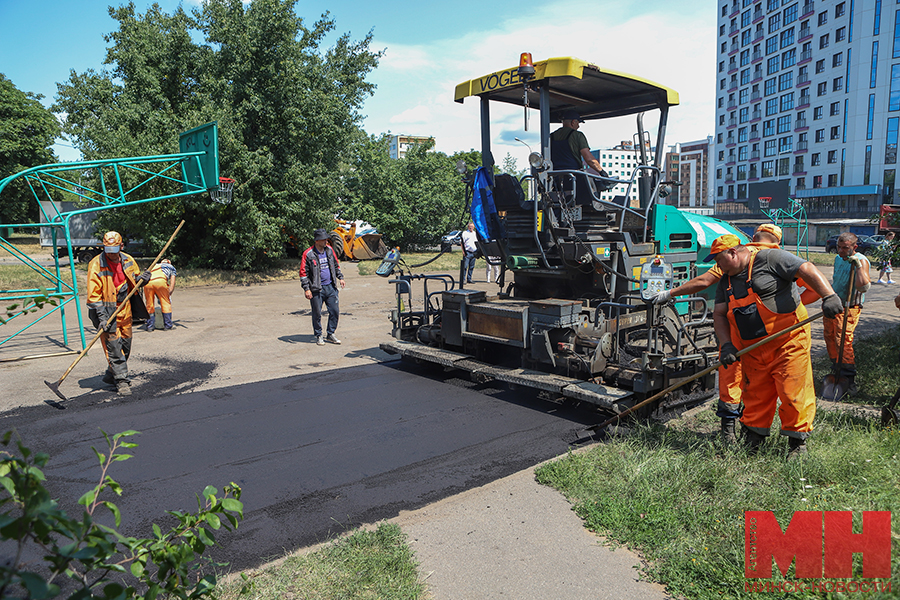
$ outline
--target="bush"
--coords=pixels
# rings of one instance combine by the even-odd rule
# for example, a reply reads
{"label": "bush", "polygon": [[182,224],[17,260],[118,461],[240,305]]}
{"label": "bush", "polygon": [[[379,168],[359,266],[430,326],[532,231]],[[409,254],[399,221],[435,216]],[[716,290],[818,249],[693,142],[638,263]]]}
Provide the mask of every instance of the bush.
{"label": "bush", "polygon": [[[198,501],[198,513],[167,512],[179,522],[166,533],[153,523],[153,538],[127,537],[119,532],[121,517],[118,507],[108,500],[101,500],[101,495],[106,489],[120,496],[123,488],[107,474],[112,463],[129,459],[133,455],[119,452],[138,445],[123,440],[139,432],[126,431],[110,437],[103,432],[109,451],[103,455],[93,447],[101,468],[99,483],[77,501],[85,508],[80,519],[70,518],[50,496],[43,484],[45,477],[41,470],[50,459],[47,454],[33,452],[18,439],[15,444],[19,455],[0,450],[0,484],[4,493],[0,494],[0,541],[16,543],[14,557],[0,566],[0,598],[50,598],[58,596],[65,587],[68,600],[92,598],[107,600],[154,599],[161,595],[183,599],[197,599],[211,597],[216,582],[214,574],[200,576],[199,562],[206,548],[215,544],[212,530],[236,528],[243,515],[240,487],[233,483],[225,487],[221,498],[215,488],[207,485]],[[94,522],[96,512],[101,506],[109,510],[115,520],[115,528]],[[23,559],[26,553],[40,552],[44,562]],[[6,448],[10,445],[14,432],[6,432],[0,441]]]}

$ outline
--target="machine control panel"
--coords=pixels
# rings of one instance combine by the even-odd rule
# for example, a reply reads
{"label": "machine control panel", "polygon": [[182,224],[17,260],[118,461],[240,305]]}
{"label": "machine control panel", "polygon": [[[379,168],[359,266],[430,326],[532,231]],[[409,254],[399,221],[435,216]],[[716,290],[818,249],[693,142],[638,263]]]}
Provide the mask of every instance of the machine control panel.
{"label": "machine control panel", "polygon": [[672,289],[674,279],[674,275],[672,266],[666,263],[660,255],[642,265],[639,278],[641,297],[644,301],[649,301],[659,292]]}

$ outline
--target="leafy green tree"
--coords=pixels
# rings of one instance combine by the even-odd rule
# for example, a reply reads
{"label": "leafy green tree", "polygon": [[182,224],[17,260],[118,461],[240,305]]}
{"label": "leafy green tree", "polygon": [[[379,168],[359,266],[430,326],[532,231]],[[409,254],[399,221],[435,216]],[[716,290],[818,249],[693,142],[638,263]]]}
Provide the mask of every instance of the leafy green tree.
{"label": "leafy green tree", "polygon": [[[55,116],[41,105],[41,95],[21,91],[0,72],[0,180],[31,167],[57,162],[52,146],[56,137],[60,134],[60,126]],[[9,224],[36,222],[38,217],[38,205],[28,187],[21,181],[15,181],[4,188],[0,198],[0,223]]]}
{"label": "leafy green tree", "polygon": [[177,153],[177,133],[212,120],[218,121],[221,173],[237,180],[231,205],[215,205],[205,196],[171,199],[100,214],[100,229],[116,228],[147,241],[151,248],[160,247],[179,218],[186,219],[185,234],[173,246],[173,258],[188,266],[262,270],[282,255],[288,237],[309,238],[314,228],[330,224],[335,206],[345,190],[339,173],[350,160],[349,150],[360,135],[361,105],[375,89],[365,78],[377,65],[382,53],[370,51],[371,34],[356,42],[344,34],[326,51],[322,47],[325,36],[336,28],[327,12],[309,28],[295,12],[296,0],[209,0],[189,15],[179,8],[170,16],[154,4],[143,14],[136,12],[133,3],[109,11],[120,27],[105,39],[111,44],[105,62],[111,70],[98,73],[71,74],[68,82],[60,86],[56,110],[69,113],[66,128],[87,158]]}
{"label": "leafy green tree", "polygon": [[456,161],[465,158],[432,151],[432,144],[418,144],[411,146],[403,158],[392,159],[389,154],[389,135],[361,140],[355,151],[354,161],[347,169],[344,175],[347,191],[341,211],[342,216],[351,219],[362,219],[374,224],[390,246],[398,246],[404,251],[410,248],[436,244],[441,236],[460,225],[467,217],[464,213],[465,187],[455,168]]}

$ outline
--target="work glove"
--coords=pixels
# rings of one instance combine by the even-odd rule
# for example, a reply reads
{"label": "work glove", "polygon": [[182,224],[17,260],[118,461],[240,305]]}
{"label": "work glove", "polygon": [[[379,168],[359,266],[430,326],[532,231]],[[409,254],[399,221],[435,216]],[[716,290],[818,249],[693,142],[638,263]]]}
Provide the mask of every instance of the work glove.
{"label": "work glove", "polygon": [[822,310],[826,318],[834,318],[843,312],[843,306],[841,301],[837,294],[835,293],[823,298],[822,305]]}
{"label": "work glove", "polygon": [[654,305],[661,305],[666,303],[670,301],[672,296],[671,290],[664,290],[657,293],[651,300]]}
{"label": "work glove", "polygon": [[150,271],[145,271],[141,273],[137,279],[138,286],[143,286],[147,284],[151,278],[151,274]]}
{"label": "work glove", "polygon": [[719,359],[722,365],[729,366],[738,361],[739,357],[737,356],[738,350],[730,341],[721,345],[720,350]]}
{"label": "work glove", "polygon": [[862,267],[862,261],[859,257],[855,256],[850,256],[847,260],[848,264],[849,262],[852,267],[859,269]]}
{"label": "work glove", "polygon": [[111,313],[104,311],[98,311],[98,316],[100,324],[100,328],[109,334],[113,334],[116,333],[117,325],[116,326],[117,319],[113,318],[108,326],[106,326],[107,321],[110,319]]}

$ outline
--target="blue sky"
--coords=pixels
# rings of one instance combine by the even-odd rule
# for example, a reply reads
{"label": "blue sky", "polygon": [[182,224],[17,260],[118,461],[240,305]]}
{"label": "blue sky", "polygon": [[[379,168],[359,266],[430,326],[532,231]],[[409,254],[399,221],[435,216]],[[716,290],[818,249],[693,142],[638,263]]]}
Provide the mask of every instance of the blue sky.
{"label": "blue sky", "polygon": [[[296,10],[310,25],[327,9],[336,22],[336,35],[348,32],[357,40],[373,30],[373,49],[387,51],[379,67],[369,78],[378,88],[363,108],[366,131],[372,134],[387,132],[435,136],[437,149],[448,153],[479,147],[478,110],[476,101],[453,103],[453,89],[458,83],[518,64],[519,53],[531,52],[536,60],[557,56],[574,56],[601,66],[651,79],[679,91],[682,105],[671,109],[666,143],[692,141],[714,132],[716,13],[714,4],[697,0],[674,2],[651,0],[641,2],[561,0],[542,4],[508,0],[435,2],[332,0],[326,3],[299,2]],[[70,70],[102,69],[107,45],[102,37],[115,29],[106,7],[123,3],[100,0],[0,0],[0,70],[21,90],[45,95],[44,104],[50,106],[56,93],[56,83],[68,80]],[[524,132],[521,108],[507,107],[493,110],[494,153],[498,163],[508,151],[524,168],[528,151],[512,139],[517,136],[536,146],[536,118],[532,118],[532,131]],[[610,146],[630,137],[635,123],[630,117],[625,123],[588,123],[582,126],[594,148]],[[168,13],[181,4],[187,9],[197,6],[199,0],[157,0]],[[63,143],[54,148],[62,160],[78,160],[78,154]],[[143,13],[152,2],[135,0],[136,9]],[[647,117],[645,124],[655,137],[655,122]]]}

